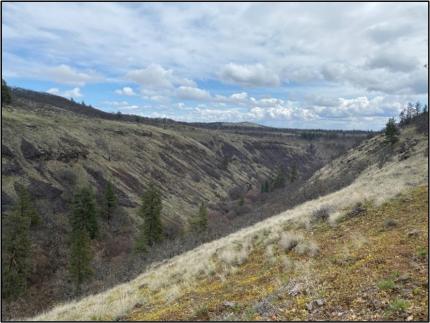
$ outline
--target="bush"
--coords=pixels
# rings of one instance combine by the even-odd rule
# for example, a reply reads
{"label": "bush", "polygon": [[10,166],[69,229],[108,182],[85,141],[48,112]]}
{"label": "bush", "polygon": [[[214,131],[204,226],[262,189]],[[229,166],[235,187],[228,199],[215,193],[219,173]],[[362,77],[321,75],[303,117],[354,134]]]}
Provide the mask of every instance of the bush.
{"label": "bush", "polygon": [[327,206],[322,206],[322,207],[316,210],[312,213],[312,220],[315,221],[324,221],[328,220],[330,213],[330,208]]}
{"label": "bush", "polygon": [[306,254],[311,257],[317,256],[319,253],[319,249],[317,245],[315,243],[306,241],[301,241],[294,249],[294,251],[298,254],[302,255]]}
{"label": "bush", "polygon": [[286,233],[282,234],[281,238],[278,243],[281,248],[285,251],[287,252],[290,251],[296,247],[302,239],[302,237],[294,234],[293,234]]}
{"label": "bush", "polygon": [[391,228],[396,227],[398,223],[396,223],[398,222],[392,219],[386,219],[384,222],[384,227],[387,228]]}
{"label": "bush", "polygon": [[347,213],[347,217],[351,218],[354,217],[361,215],[363,215],[366,211],[366,209],[361,202],[357,202],[353,207],[350,212]]}

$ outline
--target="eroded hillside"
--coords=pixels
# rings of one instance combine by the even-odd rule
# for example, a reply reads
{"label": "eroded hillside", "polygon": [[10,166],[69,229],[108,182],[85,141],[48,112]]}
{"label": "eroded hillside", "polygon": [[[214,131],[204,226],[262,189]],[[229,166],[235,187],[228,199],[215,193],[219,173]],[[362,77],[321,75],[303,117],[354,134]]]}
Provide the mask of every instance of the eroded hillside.
{"label": "eroded hillside", "polygon": [[[419,134],[411,127],[402,132],[401,141],[393,147],[393,152],[384,163],[370,162],[358,173],[352,183],[337,191],[304,203],[259,223],[155,265],[135,279],[105,292],[63,305],[34,318],[38,320],[162,320],[170,319],[275,320],[315,319],[332,320],[346,319],[355,320],[427,320],[428,310],[428,266],[428,138]],[[412,136],[416,142],[406,158],[402,157],[402,143]],[[370,153],[375,141],[382,142],[383,136],[363,144],[362,150]],[[328,166],[322,173],[335,172],[337,161],[331,170]]]}
{"label": "eroded hillside", "polygon": [[[74,297],[67,272],[70,204],[74,192],[79,186],[90,185],[99,197],[109,180],[114,184],[120,208],[111,226],[100,219],[103,235],[93,244],[95,277],[86,287],[86,292],[102,290],[121,279],[128,279],[153,260],[147,255],[132,266],[130,258],[140,218],[136,216],[141,197],[149,182],[154,181],[161,190],[163,202],[162,217],[166,238],[172,239],[185,233],[189,216],[196,212],[199,204],[203,201],[209,205],[210,238],[222,236],[286,207],[283,203],[273,210],[269,194],[260,195],[260,183],[273,177],[280,167],[288,174],[292,167],[297,167],[298,180],[288,185],[287,190],[294,191],[318,168],[365,138],[368,134],[361,132],[321,132],[311,140],[304,138],[296,131],[279,130],[247,124],[212,126],[199,125],[193,126],[168,120],[153,120],[146,118],[110,114],[55,96],[24,90],[14,89],[12,104],[2,107],[2,212],[7,213],[16,198],[17,189],[21,186],[28,188],[43,221],[31,231],[33,264],[28,293],[17,301],[6,305],[7,313],[30,314],[46,308],[49,304]],[[183,246],[181,242],[160,248],[155,254],[160,259],[174,255],[199,243],[195,241],[189,246]],[[266,205],[270,206],[264,212],[259,210]],[[243,197],[245,205],[237,206]]]}

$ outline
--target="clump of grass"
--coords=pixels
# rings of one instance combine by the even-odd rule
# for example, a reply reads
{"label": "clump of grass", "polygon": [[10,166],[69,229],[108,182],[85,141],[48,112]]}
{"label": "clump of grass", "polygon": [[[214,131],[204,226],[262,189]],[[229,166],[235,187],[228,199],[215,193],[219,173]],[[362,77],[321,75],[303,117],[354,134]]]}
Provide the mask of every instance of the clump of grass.
{"label": "clump of grass", "polygon": [[397,226],[398,224],[396,220],[392,219],[386,219],[384,222],[384,227],[387,229],[393,228]]}
{"label": "clump of grass", "polygon": [[287,252],[290,251],[296,247],[299,243],[299,242],[303,240],[303,237],[296,234],[290,233],[283,233],[281,236],[281,238],[278,243],[279,245],[282,249],[283,250]]}
{"label": "clump of grass", "polygon": [[319,252],[319,248],[315,243],[307,241],[300,241],[300,242],[294,249],[294,250],[296,253],[301,255],[306,254],[311,257],[317,256]]}
{"label": "clump of grass", "polygon": [[194,310],[193,317],[194,317],[202,319],[209,319],[209,312],[208,307],[206,304],[202,304],[204,305],[201,305]]}
{"label": "clump of grass", "polygon": [[328,206],[323,206],[313,212],[312,215],[312,220],[315,221],[324,221],[328,220],[329,217],[331,212],[331,208]]}
{"label": "clump of grass", "polygon": [[242,314],[242,318],[244,321],[248,321],[255,320],[256,312],[254,308],[253,307],[249,307],[245,309],[243,315]]}
{"label": "clump of grass", "polygon": [[389,309],[390,310],[394,312],[403,312],[409,307],[409,303],[405,300],[398,298],[396,299],[388,305]]}
{"label": "clump of grass", "polygon": [[379,289],[384,290],[390,290],[395,288],[396,286],[394,281],[390,278],[386,279],[384,279],[378,282],[377,285]]}
{"label": "clump of grass", "polygon": [[427,252],[426,248],[422,247],[419,247],[417,250],[417,256],[420,258],[425,258],[427,256]]}

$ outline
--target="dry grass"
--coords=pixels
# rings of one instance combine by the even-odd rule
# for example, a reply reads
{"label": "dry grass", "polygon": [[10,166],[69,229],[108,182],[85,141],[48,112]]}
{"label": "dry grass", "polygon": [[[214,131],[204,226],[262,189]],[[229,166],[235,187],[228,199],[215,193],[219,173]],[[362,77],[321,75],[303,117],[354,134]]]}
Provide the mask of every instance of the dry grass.
{"label": "dry grass", "polygon": [[[143,315],[132,316],[133,319],[152,319],[169,317],[166,313],[174,310],[180,304],[174,301],[175,297],[185,297],[188,290],[196,291],[211,288],[212,284],[220,284],[234,277],[248,286],[254,286],[257,282],[246,280],[251,278],[237,276],[243,266],[250,266],[256,270],[262,270],[261,259],[266,259],[264,253],[256,252],[261,243],[266,246],[282,240],[285,226],[297,220],[307,226],[313,211],[323,205],[330,205],[334,214],[343,214],[357,202],[370,201],[378,206],[402,192],[427,182],[428,175],[427,160],[419,150],[424,148],[420,146],[416,153],[406,160],[387,163],[382,169],[372,166],[363,172],[350,186],[328,195],[302,204],[292,209],[221,239],[202,245],[195,249],[173,258],[148,271],[128,283],[116,287],[103,293],[61,306],[32,319],[37,320],[88,320],[95,319],[95,313],[103,313],[103,319],[112,320],[130,312],[136,303],[143,304],[169,300],[174,305]],[[314,239],[312,226],[302,231],[303,239],[295,257],[305,257],[317,255],[318,246],[310,241]],[[296,263],[293,258],[287,261],[285,257],[279,267],[268,269],[262,280],[272,280],[273,270],[285,271],[285,262],[293,261],[296,267],[300,267],[300,262]],[[367,239],[353,238],[354,243],[364,245]],[[246,297],[253,299],[259,295],[252,289]],[[177,287],[179,283],[188,287],[179,292]],[[209,282],[202,283],[202,278],[214,276]],[[275,288],[271,282],[269,290]],[[324,254],[324,244],[320,250]],[[229,295],[224,289],[223,295]],[[295,318],[301,318],[300,312]],[[254,263],[260,267],[254,268]]]}

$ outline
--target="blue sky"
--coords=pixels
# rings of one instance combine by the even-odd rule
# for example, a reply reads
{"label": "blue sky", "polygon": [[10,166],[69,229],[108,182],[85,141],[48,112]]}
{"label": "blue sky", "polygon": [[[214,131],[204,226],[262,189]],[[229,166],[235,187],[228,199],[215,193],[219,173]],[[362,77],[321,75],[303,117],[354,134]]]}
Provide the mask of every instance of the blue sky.
{"label": "blue sky", "polygon": [[2,31],[3,76],[9,84],[73,98],[106,111],[128,113],[152,117],[164,117],[186,121],[248,121],[278,127],[343,129],[381,129],[389,117],[396,115],[408,101],[427,102],[428,94],[427,64],[428,22],[427,3],[115,3],[2,3],[3,11]]}

